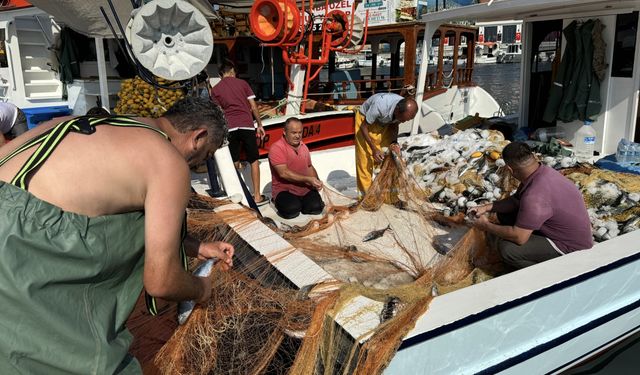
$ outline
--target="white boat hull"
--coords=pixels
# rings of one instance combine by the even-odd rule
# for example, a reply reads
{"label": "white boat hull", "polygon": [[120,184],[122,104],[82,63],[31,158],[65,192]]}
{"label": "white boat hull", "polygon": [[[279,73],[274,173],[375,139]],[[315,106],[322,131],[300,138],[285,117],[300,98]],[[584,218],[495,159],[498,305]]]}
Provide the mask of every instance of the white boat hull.
{"label": "white boat hull", "polygon": [[436,374],[509,373],[517,374],[553,372],[601,350],[608,344],[637,330],[640,325],[640,247],[628,245],[640,241],[640,233],[634,232],[597,245],[592,249],[563,256],[435,299],[426,314],[419,320],[414,329],[407,337],[385,373],[392,374],[416,373],[414,369],[421,369],[420,373]]}
{"label": "white boat hull", "polygon": [[476,56],[475,60],[474,61],[475,64],[492,64],[497,62],[497,58],[494,56],[480,55],[482,56]]}
{"label": "white boat hull", "polygon": [[502,54],[497,56],[497,58],[496,62],[499,63],[520,63],[522,59],[522,54],[520,53],[505,53],[507,54]]}
{"label": "white boat hull", "polygon": [[[503,115],[500,105],[497,102],[489,93],[480,87],[476,86],[468,87],[460,87],[454,86],[443,93],[430,98],[424,101],[422,105],[420,115],[419,130],[424,133],[433,131],[448,123],[453,123],[469,116],[477,115],[488,118]],[[407,129],[402,124],[400,130],[402,134]]]}
{"label": "white boat hull", "polygon": [[[639,329],[640,325],[640,244],[640,230],[595,245],[592,249],[572,253],[478,284],[436,297],[408,335],[386,370],[386,374],[466,374],[499,372],[521,374],[554,372],[604,349],[611,343]],[[312,152],[312,161],[321,179],[330,183],[337,178],[355,178],[354,150],[353,146],[342,148]],[[300,286],[311,284],[319,278],[330,278],[310,262],[313,277],[306,279],[304,270],[297,264],[289,269],[277,266],[279,271]],[[267,160],[261,160],[261,191],[269,195],[271,176]],[[356,338],[367,325],[365,321],[357,324],[342,326]],[[363,308],[373,308],[374,302],[364,299],[356,303]],[[260,226],[262,239],[268,229]],[[307,258],[297,254],[298,262]]]}

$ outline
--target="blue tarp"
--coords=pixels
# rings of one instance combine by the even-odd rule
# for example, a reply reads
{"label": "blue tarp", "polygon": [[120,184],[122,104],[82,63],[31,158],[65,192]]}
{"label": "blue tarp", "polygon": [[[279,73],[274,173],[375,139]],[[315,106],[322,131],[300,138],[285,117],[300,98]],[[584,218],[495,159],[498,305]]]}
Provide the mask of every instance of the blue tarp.
{"label": "blue tarp", "polygon": [[597,167],[617,172],[640,174],[640,165],[633,165],[623,166],[617,163],[615,154],[612,154],[598,160],[595,164]]}

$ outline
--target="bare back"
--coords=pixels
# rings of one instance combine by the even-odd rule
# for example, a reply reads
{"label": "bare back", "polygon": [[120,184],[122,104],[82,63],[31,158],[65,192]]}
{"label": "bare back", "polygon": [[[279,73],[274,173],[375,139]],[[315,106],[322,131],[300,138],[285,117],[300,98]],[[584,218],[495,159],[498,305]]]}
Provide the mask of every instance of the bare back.
{"label": "bare back", "polygon": [[[104,125],[98,125],[95,133],[88,135],[70,132],[30,180],[29,191],[35,196],[64,210],[92,217],[140,210],[144,208],[147,191],[150,181],[166,173],[157,173],[167,168],[178,169],[175,180],[168,178],[162,183],[185,185],[184,176],[188,176],[188,167],[184,159],[167,139],[155,131],[139,128],[127,128]],[[0,149],[0,158],[5,156],[31,138],[70,118],[66,117],[52,120],[22,135]],[[37,146],[13,158],[0,168],[0,181],[9,182],[35,150]]]}

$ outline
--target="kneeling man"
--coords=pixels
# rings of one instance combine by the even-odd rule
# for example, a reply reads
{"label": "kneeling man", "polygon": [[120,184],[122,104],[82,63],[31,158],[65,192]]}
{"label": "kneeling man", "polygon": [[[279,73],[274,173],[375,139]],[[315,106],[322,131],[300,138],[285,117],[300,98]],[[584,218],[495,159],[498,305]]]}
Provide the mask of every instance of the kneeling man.
{"label": "kneeling man", "polygon": [[[590,222],[582,195],[574,184],[555,170],[538,162],[531,150],[525,143],[512,142],[503,149],[503,158],[507,167],[520,184],[515,194],[506,199],[468,210],[477,217],[474,225],[501,238],[498,247],[503,260],[509,265],[518,269],[556,257],[569,252],[591,248],[593,244]],[[496,212],[500,223],[496,224],[490,222],[484,213]]]}
{"label": "kneeling man", "polygon": [[296,218],[300,213],[307,214],[319,214],[323,211],[324,205],[319,193],[324,184],[319,180],[316,171],[311,162],[309,150],[301,141],[303,127],[301,121],[295,117],[291,117],[286,121],[282,138],[272,145],[269,152],[269,159],[272,176],[272,194],[278,214],[285,219]]}

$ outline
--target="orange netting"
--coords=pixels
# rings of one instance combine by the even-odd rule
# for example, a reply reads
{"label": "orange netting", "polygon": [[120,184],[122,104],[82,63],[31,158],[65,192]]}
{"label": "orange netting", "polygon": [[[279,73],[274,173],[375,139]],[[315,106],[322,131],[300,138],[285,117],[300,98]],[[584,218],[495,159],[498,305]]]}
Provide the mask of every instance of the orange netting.
{"label": "orange netting", "polygon": [[[228,210],[220,209],[224,204],[214,199],[198,196],[192,199],[188,225],[192,234],[201,241],[222,240],[232,243],[236,248],[235,270],[228,272],[215,271],[210,278],[214,284],[212,298],[208,304],[197,307],[186,324],[180,327],[156,357],[156,364],[167,374],[259,374],[266,373],[289,374],[333,374],[337,373],[378,374],[387,366],[405,336],[425,312],[434,296],[485,280],[500,272],[500,264],[483,233],[474,229],[468,230],[446,254],[427,257],[421,248],[432,248],[438,219],[451,226],[458,225],[452,220],[441,217],[400,164],[388,156],[369,192],[358,205],[333,205],[329,194],[325,192],[326,215],[302,227],[279,232],[297,248],[322,265],[340,261],[349,263],[354,273],[380,265],[385,272],[397,272],[405,275],[383,288],[370,286],[362,282],[350,282],[339,278],[304,291],[294,290],[263,256],[256,256],[237,233],[259,219],[245,208]],[[408,241],[395,233],[391,238],[406,260],[400,263],[396,257],[378,253],[367,252],[347,243],[348,231],[346,225],[360,210],[385,211],[391,206],[412,216],[409,226],[425,232]],[[352,337],[333,320],[357,296],[382,303],[379,325],[358,337]],[[334,230],[334,242],[323,242],[313,237]],[[288,256],[289,250],[270,256],[270,262]]]}

